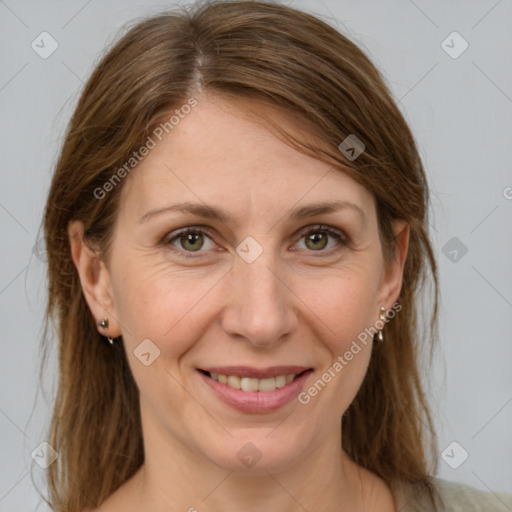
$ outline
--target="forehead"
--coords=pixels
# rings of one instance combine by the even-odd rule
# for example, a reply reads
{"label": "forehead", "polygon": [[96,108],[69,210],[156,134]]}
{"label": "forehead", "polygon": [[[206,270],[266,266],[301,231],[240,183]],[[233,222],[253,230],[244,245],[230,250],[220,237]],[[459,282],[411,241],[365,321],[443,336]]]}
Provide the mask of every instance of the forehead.
{"label": "forehead", "polygon": [[338,168],[300,152],[279,138],[270,125],[254,113],[263,112],[282,128],[295,135],[304,136],[296,117],[277,109],[253,102],[250,109],[244,109],[242,105],[217,96],[199,96],[197,106],[180,121],[144,158],[130,175],[123,189],[122,204],[130,206],[127,210],[135,216],[140,216],[149,209],[186,201],[216,205],[240,214],[247,212],[278,215],[298,204],[331,200],[354,202],[364,210],[373,209],[373,195]]}

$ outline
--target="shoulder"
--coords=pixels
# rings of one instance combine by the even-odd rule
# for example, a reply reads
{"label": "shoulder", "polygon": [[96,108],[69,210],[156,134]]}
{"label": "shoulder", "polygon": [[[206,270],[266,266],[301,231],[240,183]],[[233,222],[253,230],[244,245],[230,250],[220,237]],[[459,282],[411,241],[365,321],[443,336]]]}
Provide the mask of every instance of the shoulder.
{"label": "shoulder", "polygon": [[446,506],[448,512],[469,512],[473,511],[478,512],[502,512],[512,511],[512,494],[503,492],[480,490],[465,484],[446,480],[438,478],[433,478],[434,482]]}
{"label": "shoulder", "polygon": [[392,486],[397,504],[397,509],[403,512],[436,512],[440,511],[447,512],[512,512],[512,493],[480,490],[466,484],[446,480],[434,476],[431,481],[440,498],[441,503],[435,511],[430,504],[424,489],[414,484],[400,483],[396,482]]}

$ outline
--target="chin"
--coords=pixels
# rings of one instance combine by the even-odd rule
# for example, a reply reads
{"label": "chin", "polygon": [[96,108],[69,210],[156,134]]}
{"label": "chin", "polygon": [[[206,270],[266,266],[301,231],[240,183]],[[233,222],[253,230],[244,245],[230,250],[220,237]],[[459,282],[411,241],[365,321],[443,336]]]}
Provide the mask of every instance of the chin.
{"label": "chin", "polygon": [[281,472],[287,470],[298,462],[298,458],[305,453],[305,440],[295,439],[288,435],[284,429],[279,437],[270,437],[268,428],[258,434],[258,429],[254,429],[248,434],[230,437],[223,443],[212,440],[211,445],[217,448],[214,453],[210,450],[204,454],[212,463],[227,470],[246,473],[256,474],[260,472]]}

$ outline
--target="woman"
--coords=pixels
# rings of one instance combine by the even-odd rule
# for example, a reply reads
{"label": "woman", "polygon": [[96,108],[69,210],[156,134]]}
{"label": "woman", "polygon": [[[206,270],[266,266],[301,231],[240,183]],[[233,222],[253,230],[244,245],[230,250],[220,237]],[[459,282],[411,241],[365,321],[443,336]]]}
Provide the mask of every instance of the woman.
{"label": "woman", "polygon": [[[414,139],[377,70],[353,43],[320,20],[291,8],[260,2],[215,2],[157,16],[135,25],[103,58],[87,83],[71,121],[53,179],[44,217],[49,270],[48,317],[56,320],[59,342],[60,381],[49,441],[60,456],[48,469],[51,507],[59,511],[281,511],[506,510],[512,508],[511,496],[486,493],[435,478],[437,452],[431,416],[420,379],[419,351],[433,349],[437,314],[437,268],[427,230],[428,187]],[[429,273],[434,281],[430,333],[419,332],[417,322],[419,291]]]}

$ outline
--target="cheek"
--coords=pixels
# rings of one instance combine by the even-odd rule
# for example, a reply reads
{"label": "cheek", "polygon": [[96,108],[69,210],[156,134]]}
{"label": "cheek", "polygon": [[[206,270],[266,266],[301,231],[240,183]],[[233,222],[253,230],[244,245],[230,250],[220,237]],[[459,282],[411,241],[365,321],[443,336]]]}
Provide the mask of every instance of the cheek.
{"label": "cheek", "polygon": [[149,267],[135,262],[125,265],[123,274],[119,274],[114,291],[116,306],[116,312],[122,325],[123,337],[128,349],[132,352],[145,338],[153,341],[168,358],[178,357],[192,346],[199,331],[205,306],[208,302],[208,296],[222,275],[216,272],[201,272],[191,269],[184,271],[171,270],[166,262]]}
{"label": "cheek", "polygon": [[[192,346],[212,319],[230,304],[230,277],[224,280],[226,268],[214,270],[197,268],[179,269],[173,268],[165,261],[155,265],[146,265],[143,258],[129,258],[124,265],[118,265],[125,270],[116,275],[113,282],[117,316],[121,324],[125,343],[132,350],[145,339],[149,339],[172,357],[171,351],[177,357]],[[375,323],[376,299],[378,280],[377,266],[361,260],[339,269],[310,269],[300,272],[290,272],[284,279],[291,291],[282,290],[290,295],[284,300],[296,309],[296,314],[304,319],[307,328],[336,356],[344,352],[351,341]]]}
{"label": "cheek", "polygon": [[312,326],[317,325],[319,330],[318,337],[323,340],[334,356],[344,352],[354,338],[373,325],[377,319],[376,314],[377,307],[376,303],[378,288],[378,273],[368,266],[359,265],[336,272],[331,271],[322,276],[318,276],[314,279],[297,279],[293,291],[304,304],[303,312],[309,317],[308,324]]}
{"label": "cheek", "polygon": [[146,268],[134,264],[126,267],[125,273],[118,279],[116,310],[122,325],[123,335],[129,365],[144,402],[163,423],[169,422],[165,411],[180,411],[175,420],[175,434],[178,435],[180,420],[176,419],[185,417],[190,409],[194,415],[195,402],[190,400],[190,395],[183,392],[180,364],[202,336],[209,322],[207,305],[210,292],[220,278],[217,273],[194,278],[191,273],[171,272],[166,268]]}
{"label": "cheek", "polygon": [[318,347],[323,354],[321,367],[316,379],[303,395],[301,403],[313,405],[314,408],[329,409],[326,413],[334,419],[342,415],[353,400],[366,374],[371,355],[373,343],[372,328],[377,320],[375,316],[378,285],[378,273],[368,266],[359,265],[338,273],[334,273],[312,280],[300,280],[294,289],[306,306],[302,309],[306,317],[306,324],[314,331],[313,336],[318,342]]}

